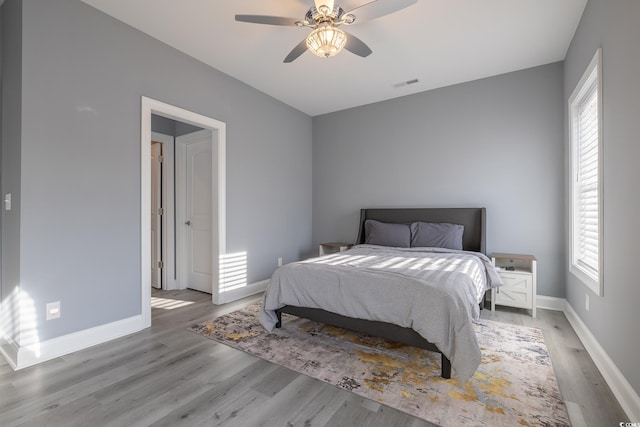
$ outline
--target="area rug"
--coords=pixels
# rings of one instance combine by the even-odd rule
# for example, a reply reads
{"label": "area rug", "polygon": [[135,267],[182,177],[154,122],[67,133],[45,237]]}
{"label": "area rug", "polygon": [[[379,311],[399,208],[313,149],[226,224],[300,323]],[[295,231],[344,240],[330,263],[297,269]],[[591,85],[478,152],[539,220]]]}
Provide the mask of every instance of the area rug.
{"label": "area rug", "polygon": [[561,396],[541,330],[532,328],[484,320],[474,325],[482,353],[482,363],[473,377],[463,385],[456,378],[446,380],[440,377],[440,355],[433,352],[399,344],[288,315],[283,315],[283,327],[268,334],[256,318],[260,304],[254,304],[243,309],[191,327],[194,332],[256,356],[442,426],[565,426],[570,424],[566,408]]}

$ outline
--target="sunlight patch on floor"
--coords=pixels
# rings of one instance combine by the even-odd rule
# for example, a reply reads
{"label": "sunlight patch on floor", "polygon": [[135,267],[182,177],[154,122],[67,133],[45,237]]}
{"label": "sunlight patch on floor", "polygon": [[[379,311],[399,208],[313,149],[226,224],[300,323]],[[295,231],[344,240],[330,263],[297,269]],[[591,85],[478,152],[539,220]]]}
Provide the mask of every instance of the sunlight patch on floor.
{"label": "sunlight patch on floor", "polygon": [[151,308],[159,308],[169,310],[184,307],[195,303],[192,301],[185,301],[166,298],[151,297]]}

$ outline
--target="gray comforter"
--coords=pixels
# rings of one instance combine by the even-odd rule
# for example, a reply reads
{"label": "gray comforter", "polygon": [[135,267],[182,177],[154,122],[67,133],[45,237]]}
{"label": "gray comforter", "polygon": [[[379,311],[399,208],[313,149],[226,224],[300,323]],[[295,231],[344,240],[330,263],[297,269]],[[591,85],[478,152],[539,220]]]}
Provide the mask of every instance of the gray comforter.
{"label": "gray comforter", "polygon": [[259,315],[260,323],[271,332],[277,321],[275,310],[286,305],[321,309],[349,317],[386,322],[413,329],[439,349],[451,361],[455,376],[463,383],[473,375],[480,363],[481,354],[471,322],[479,317],[479,304],[486,290],[502,284],[498,275],[488,258],[480,253],[433,248],[393,248],[369,245],[360,245],[344,252],[285,265],[273,274],[264,297],[264,304]]}

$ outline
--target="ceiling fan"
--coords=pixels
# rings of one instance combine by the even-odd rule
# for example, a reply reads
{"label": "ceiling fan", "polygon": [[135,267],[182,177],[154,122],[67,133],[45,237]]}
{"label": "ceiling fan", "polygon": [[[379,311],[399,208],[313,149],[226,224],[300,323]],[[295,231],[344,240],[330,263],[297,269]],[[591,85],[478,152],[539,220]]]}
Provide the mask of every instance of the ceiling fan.
{"label": "ceiling fan", "polygon": [[282,62],[289,63],[295,60],[308,49],[317,56],[328,58],[335,55],[343,48],[359,56],[365,57],[373,52],[366,44],[356,37],[340,28],[341,25],[351,25],[387,15],[414,4],[418,0],[343,0],[344,8],[334,3],[334,0],[314,0],[314,5],[306,13],[303,19],[258,15],[235,15],[236,21],[269,25],[307,27],[314,29],[308,36],[292,49]]}

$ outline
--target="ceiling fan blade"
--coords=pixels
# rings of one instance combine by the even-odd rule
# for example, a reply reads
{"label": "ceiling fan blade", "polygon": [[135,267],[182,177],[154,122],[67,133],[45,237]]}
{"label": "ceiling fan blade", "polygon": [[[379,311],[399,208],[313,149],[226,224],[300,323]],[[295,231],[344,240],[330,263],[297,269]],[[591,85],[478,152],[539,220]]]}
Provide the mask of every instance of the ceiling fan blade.
{"label": "ceiling fan blade", "polygon": [[297,45],[296,45],[283,61],[285,63],[290,63],[292,62],[305,52],[307,49],[306,43],[306,39],[304,39]]}
{"label": "ceiling fan blade", "polygon": [[347,14],[352,14],[356,16],[355,24],[381,17],[395,12],[415,4],[418,0],[374,0],[365,3],[347,12]]}
{"label": "ceiling fan blade", "polygon": [[345,31],[347,35],[347,41],[344,48],[352,53],[362,57],[366,57],[372,53],[372,51],[366,44],[356,37],[349,33]]}
{"label": "ceiling fan blade", "polygon": [[349,11],[354,10],[362,6],[377,0],[340,0],[339,2],[339,6],[345,11]]}
{"label": "ceiling fan blade", "polygon": [[236,21],[252,23],[271,25],[286,26],[296,26],[296,22],[301,20],[293,18],[271,16],[257,15],[235,15],[235,19]]}

